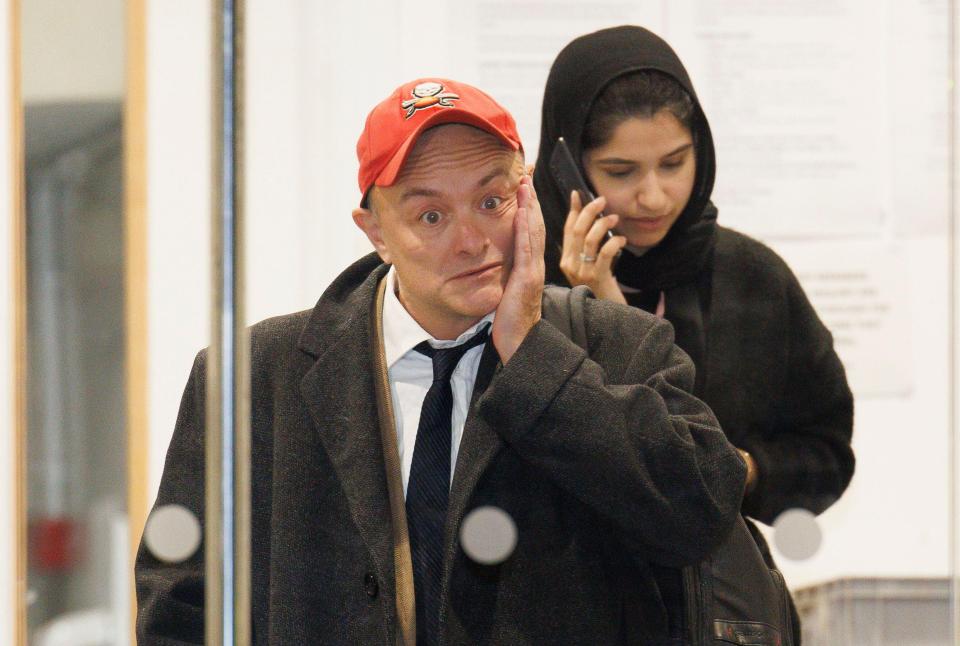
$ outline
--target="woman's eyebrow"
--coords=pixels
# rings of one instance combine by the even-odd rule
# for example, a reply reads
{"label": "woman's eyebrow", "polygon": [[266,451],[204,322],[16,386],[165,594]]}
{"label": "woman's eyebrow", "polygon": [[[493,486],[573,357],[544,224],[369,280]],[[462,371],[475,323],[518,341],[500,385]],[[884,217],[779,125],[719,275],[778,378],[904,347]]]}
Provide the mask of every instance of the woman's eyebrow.
{"label": "woman's eyebrow", "polygon": [[609,157],[605,158],[599,159],[594,163],[604,164],[615,165],[632,165],[637,162],[634,160],[626,159],[614,157]]}
{"label": "woman's eyebrow", "polygon": [[685,151],[693,147],[693,143],[689,142],[678,147],[672,151],[663,156],[666,157],[672,156]]}
{"label": "woman's eyebrow", "polygon": [[[606,157],[597,160],[593,163],[615,165],[632,165],[637,163],[636,160],[616,157]],[[670,157],[686,151],[687,150],[693,147],[692,142],[683,144],[671,151],[663,155],[662,157]]]}

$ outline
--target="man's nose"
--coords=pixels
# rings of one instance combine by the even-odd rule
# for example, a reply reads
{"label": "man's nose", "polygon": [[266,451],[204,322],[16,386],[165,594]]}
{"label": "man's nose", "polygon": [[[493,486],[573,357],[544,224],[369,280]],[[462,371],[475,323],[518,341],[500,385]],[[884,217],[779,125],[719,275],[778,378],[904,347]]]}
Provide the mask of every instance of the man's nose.
{"label": "man's nose", "polygon": [[489,243],[489,239],[486,233],[476,220],[476,216],[463,214],[457,218],[456,231],[456,237],[457,251],[463,253],[471,255],[477,255],[484,251]]}

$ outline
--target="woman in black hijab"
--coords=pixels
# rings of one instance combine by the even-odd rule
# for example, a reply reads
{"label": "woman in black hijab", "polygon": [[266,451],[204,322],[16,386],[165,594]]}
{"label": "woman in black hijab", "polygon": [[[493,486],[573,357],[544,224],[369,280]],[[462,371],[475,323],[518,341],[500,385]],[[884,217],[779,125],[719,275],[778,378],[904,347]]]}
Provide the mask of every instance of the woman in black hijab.
{"label": "woman in black hijab", "polygon": [[[547,280],[552,283],[589,285],[599,298],[624,302],[665,317],[675,327],[677,344],[691,356],[697,368],[695,393],[711,406],[732,443],[740,449],[750,472],[742,512],[767,524],[789,508],[803,508],[819,514],[839,498],[853,475],[854,459],[850,443],[852,428],[852,397],[829,333],[817,316],[792,272],[780,257],[762,243],[717,224],[717,210],[710,201],[715,173],[714,147],[710,129],[684,67],[668,44],[648,30],[631,25],[586,34],[566,45],[553,64],[545,89],[539,154],[534,179],[547,227]],[[560,190],[548,164],[559,136],[564,138],[598,199],[586,205]]]}

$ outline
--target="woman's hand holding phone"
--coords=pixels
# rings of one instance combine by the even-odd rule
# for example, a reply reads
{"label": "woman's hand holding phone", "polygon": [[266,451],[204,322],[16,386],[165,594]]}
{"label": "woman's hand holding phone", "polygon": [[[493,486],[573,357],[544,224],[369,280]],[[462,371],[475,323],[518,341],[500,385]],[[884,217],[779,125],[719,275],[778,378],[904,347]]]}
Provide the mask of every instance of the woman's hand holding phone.
{"label": "woman's hand holding phone", "polygon": [[571,286],[587,285],[598,298],[626,304],[625,299],[612,272],[613,261],[628,241],[624,236],[615,235],[607,239],[606,234],[617,224],[619,216],[614,214],[599,217],[605,205],[605,199],[601,196],[582,206],[578,191],[574,190],[571,194],[570,210],[565,222],[560,267]]}

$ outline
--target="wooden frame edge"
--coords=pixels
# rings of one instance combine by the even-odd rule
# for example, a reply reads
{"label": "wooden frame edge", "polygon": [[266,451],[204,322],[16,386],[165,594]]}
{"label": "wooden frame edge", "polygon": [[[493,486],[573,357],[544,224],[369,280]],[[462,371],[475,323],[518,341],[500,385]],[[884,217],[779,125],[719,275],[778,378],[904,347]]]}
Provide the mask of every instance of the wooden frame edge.
{"label": "wooden frame edge", "polygon": [[127,0],[126,6],[124,119],[123,123],[124,187],[124,271],[125,374],[127,437],[127,501],[130,547],[131,643],[135,643],[136,601],[133,568],[140,539],[148,511],[148,445],[149,441],[148,352],[148,255],[147,206],[147,135],[146,0]]}
{"label": "wooden frame edge", "polygon": [[[147,515],[147,453],[148,431],[147,393],[146,258],[147,239],[146,222],[146,0],[129,0],[126,4],[126,90],[124,104],[124,229],[126,360],[125,364],[128,452],[128,523],[130,539],[130,590],[133,628],[136,609],[132,570],[141,531]],[[13,292],[13,422],[15,449],[14,485],[16,517],[16,557],[14,588],[16,645],[27,646],[27,500],[26,477],[27,393],[27,312],[24,130],[22,97],[20,0],[9,0],[11,47],[11,148],[11,185]],[[132,634],[130,643],[137,643]]]}
{"label": "wooden frame edge", "polygon": [[13,265],[13,338],[14,342],[13,355],[14,364],[13,379],[13,422],[15,449],[14,485],[16,518],[16,556],[14,589],[15,639],[18,645],[27,646],[26,594],[27,590],[27,492],[26,488],[27,388],[27,299],[24,131],[22,93],[20,0],[10,0],[9,11],[11,43],[11,121],[9,125],[11,136],[11,211],[13,219],[13,248],[11,256]]}

